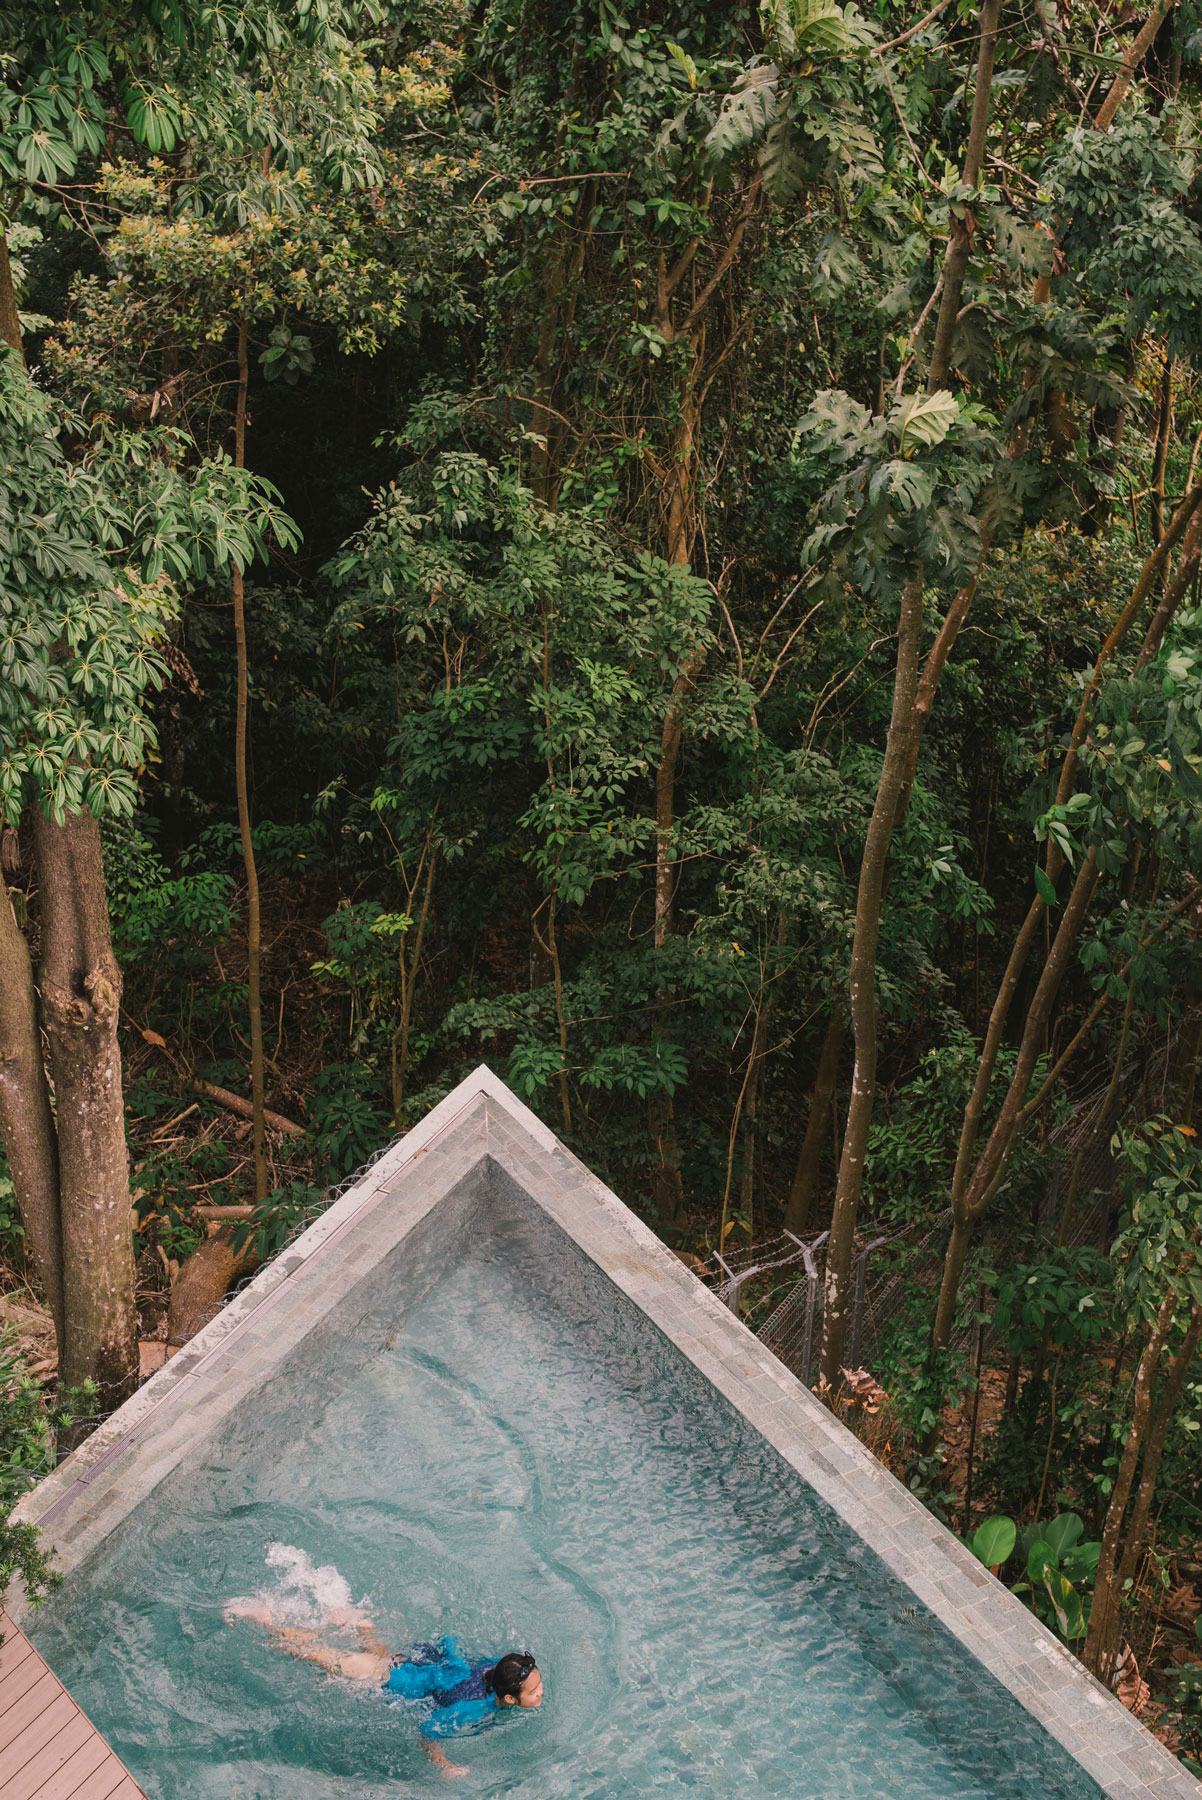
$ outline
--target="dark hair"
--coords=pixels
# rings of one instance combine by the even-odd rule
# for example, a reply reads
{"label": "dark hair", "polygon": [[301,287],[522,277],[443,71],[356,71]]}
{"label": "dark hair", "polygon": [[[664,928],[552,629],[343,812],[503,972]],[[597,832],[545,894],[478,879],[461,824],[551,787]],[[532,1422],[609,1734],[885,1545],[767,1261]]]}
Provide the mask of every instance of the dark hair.
{"label": "dark hair", "polygon": [[513,1652],[505,1655],[490,1669],[484,1672],[484,1686],[499,1698],[506,1697],[518,1698],[523,1684],[536,1667],[535,1657],[525,1652]]}

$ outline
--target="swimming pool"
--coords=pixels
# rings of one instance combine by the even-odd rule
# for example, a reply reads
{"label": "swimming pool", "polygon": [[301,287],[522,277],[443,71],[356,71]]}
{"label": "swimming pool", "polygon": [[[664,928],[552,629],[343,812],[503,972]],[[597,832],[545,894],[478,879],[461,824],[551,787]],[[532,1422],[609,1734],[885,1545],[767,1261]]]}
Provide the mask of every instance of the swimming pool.
{"label": "swimming pool", "polygon": [[546,1676],[546,1703],[452,1749],[471,1772],[450,1791],[538,1800],[633,1800],[633,1796],[778,1795],[783,1800],[1097,1800],[1100,1788],[983,1669],[628,1299],[533,1207],[495,1196],[473,1213],[418,1283],[403,1245],[368,1272],[321,1325],[82,1562],[30,1630],[39,1648],[154,1800],[398,1800],[443,1789],[402,1710],[270,1651],[260,1634],[222,1623],[222,1603],[274,1579],[264,1565],[269,1544],[282,1541],[339,1570],[396,1645],[454,1630],[471,1650],[532,1647]]}

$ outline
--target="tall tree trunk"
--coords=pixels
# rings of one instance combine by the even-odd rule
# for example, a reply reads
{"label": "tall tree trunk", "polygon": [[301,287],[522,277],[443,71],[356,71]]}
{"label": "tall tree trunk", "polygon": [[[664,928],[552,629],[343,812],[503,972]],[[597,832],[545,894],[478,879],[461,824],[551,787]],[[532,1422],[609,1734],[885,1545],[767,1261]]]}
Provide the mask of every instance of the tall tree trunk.
{"label": "tall tree trunk", "polygon": [[953,1192],[952,1205],[956,1229],[948,1246],[932,1337],[932,1355],[947,1345],[954,1322],[956,1298],[968,1243],[1007,1172],[1018,1136],[1021,1110],[1045,1040],[1045,1031],[1098,880],[1096,848],[1091,848],[1082,862],[1065,911],[1028,1010],[1015,1068],[992,1132],[970,1178],[960,1165],[961,1190]]}
{"label": "tall tree trunk", "polygon": [[1135,1576],[1144,1545],[1153,1496],[1166,1441],[1184,1385],[1202,1340],[1202,1305],[1192,1304],[1184,1340],[1168,1369],[1144,1448],[1140,1477],[1114,1585],[1119,1594]]}
{"label": "tall tree trunk", "polygon": [[[950,1197],[952,1208],[967,1235],[964,1248],[1004,1174],[1017,1137],[1023,1098],[1040,1044],[1025,1031],[1023,1041],[1031,1052],[1020,1094],[1012,1081],[1005,1105],[1010,1123],[999,1139],[996,1127],[988,1148],[974,1169],[977,1140],[1009,1014],[1024,968],[1047,909],[1044,901],[1036,894],[1018,932],[992,1008],[972,1092],[965,1109]],[[1182,566],[1202,550],[1202,484],[1185,495],[1161,540],[1146,560],[1135,587],[1099,651],[1084,690],[1060,772],[1056,799],[1064,804],[1073,792],[1079,752],[1087,731],[1091,705],[1100,687],[1103,671],[1121,647],[1176,543],[1183,540]],[[1076,935],[1083,924],[1096,875],[1096,854],[1092,852],[1084,861],[1056,938],[1058,972],[1051,992],[1043,980],[1035,993],[1043,1012],[1038,1029],[1042,1034]],[[946,1342],[954,1317],[955,1299],[963,1263],[952,1255],[959,1238],[955,1233],[948,1249],[932,1340],[932,1352]],[[1142,664],[1158,645],[1168,620],[1186,588],[1175,578],[1149,628],[1138,660]],[[1050,844],[1045,869],[1050,880],[1056,881],[1064,866],[1063,856]],[[1196,519],[1199,523],[1198,537],[1189,535]],[[989,1156],[989,1173],[982,1176],[985,1157]]]}
{"label": "tall tree trunk", "polygon": [[125,1135],[118,1026],[121,976],[112,950],[98,824],[88,811],[54,824],[35,811],[34,828],[42,912],[41,1007],[55,1092],[61,1190],[63,1298],[66,1342],[60,1349],[61,1376],[68,1388],[90,1378],[97,1384],[104,1406],[118,1403],[137,1383],[137,1365],[128,1156]]}
{"label": "tall tree trunk", "polygon": [[[959,318],[964,280],[971,254],[975,219],[966,203],[959,213],[949,213],[949,239],[944,261],[942,294],[932,347],[927,387],[929,394],[944,388],[950,372],[955,332]],[[999,20],[1002,0],[984,0],[980,11],[979,42],[972,115],[961,179],[963,186],[974,191],[979,185],[989,118]]]}
{"label": "tall tree trunk", "polygon": [[6,234],[0,230],[0,339],[16,354],[23,367],[25,362],[17,301],[13,282],[10,255]]}
{"label": "tall tree trunk", "polygon": [[893,705],[879,784],[861,863],[849,980],[854,1049],[852,1085],[826,1258],[820,1376],[833,1392],[839,1386],[845,1344],[852,1255],[868,1137],[875,1096],[877,1053],[876,955],[885,894],[889,848],[909,760],[910,744],[915,728],[915,707],[923,618],[923,574],[919,568],[907,583],[902,596]]}
{"label": "tall tree trunk", "polygon": [[1193,583],[1202,559],[1202,506],[1193,513],[1181,541],[1181,554],[1171,578],[1166,585],[1159,604],[1147,629],[1136,664],[1137,669],[1141,668],[1157,654],[1168,626]]}
{"label": "tall tree trunk", "polygon": [[1131,44],[1116,75],[1106,99],[1095,117],[1095,128],[1103,132],[1108,130],[1133,81],[1135,75],[1157,35],[1170,9],[1166,6],[1154,8]]}
{"label": "tall tree trunk", "polygon": [[[269,1190],[265,1135],[265,1072],[260,988],[261,934],[260,895],[252,833],[247,770],[248,705],[248,663],[242,569],[235,563],[233,574],[233,607],[236,653],[235,780],[240,838],[246,881],[248,997],[256,1200],[264,1200]],[[239,320],[237,349],[238,373],[235,418],[235,467],[244,468],[248,378],[247,325],[245,318]]]}
{"label": "tall tree trunk", "polygon": [[832,1008],[821,1049],[811,1097],[809,1114],[788,1196],[784,1222],[787,1229],[797,1234],[804,1232],[809,1222],[809,1213],[817,1188],[821,1159],[838,1076],[839,1063],[846,1032],[846,1019],[841,999],[837,999]]}
{"label": "tall tree trunk", "polygon": [[[686,276],[693,270],[700,237],[694,237],[669,270],[665,257],[659,258],[654,325],[666,343],[682,345],[688,353],[668,476],[667,558],[679,568],[689,563],[696,526],[695,507],[702,409],[709,382],[702,383],[706,311],[734,265],[763,187],[758,172],[749,184],[742,205],[711,274],[678,324],[675,315],[676,301]],[[684,701],[700,670],[704,652],[697,650],[687,656],[673,684],[663,725],[655,795],[656,848],[654,946],[661,950],[672,932],[676,873],[674,852],[676,784],[683,726]],[[668,1219],[677,1216],[683,1197],[673,1098],[668,1093],[650,1104],[649,1122],[658,1158],[652,1186],[657,1206]],[[656,1030],[662,1030],[671,996],[660,991]]]}
{"label": "tall tree trunk", "polygon": [[1162,1303],[1138,1364],[1133,1389],[1132,1418],[1106,1512],[1087,1635],[1082,1658],[1089,1670],[1106,1680],[1118,1628],[1116,1578],[1123,1521],[1152,1407],[1153,1388],[1160,1357],[1172,1325],[1178,1297],[1171,1289]]}
{"label": "tall tree trunk", "polygon": [[[923,619],[921,570],[904,590],[893,708],[882,772],[860,873],[851,975],[851,1012],[855,1051],[852,1087],[827,1250],[820,1375],[833,1391],[840,1381],[846,1331],[852,1255],[865,1157],[875,1095],[877,1028],[875,973],[876,946],[886,890],[890,838],[908,805],[916,771],[919,746],[943,669],[975,591],[975,580],[958,592],[935,642],[920,684],[918,671]],[[928,395],[943,389],[950,373],[952,353],[975,224],[970,211],[949,217],[949,237],[942,274],[942,291],[927,380]],[[987,136],[1001,0],[982,0],[973,106],[962,172],[963,185],[973,190],[979,185]]]}
{"label": "tall tree trunk", "polygon": [[62,1248],[57,1142],[43,1063],[34,978],[27,942],[18,924],[6,886],[0,876],[0,1131],[33,1263],[55,1323],[60,1357],[65,1339],[62,1278]]}
{"label": "tall tree trunk", "polygon": [[1165,483],[1168,453],[1172,433],[1174,357],[1166,348],[1161,382],[1152,471],[1150,501],[1153,545],[1159,544],[1164,531]]}
{"label": "tall tree trunk", "polygon": [[[662,728],[660,754],[656,772],[655,801],[656,848],[653,940],[656,951],[662,950],[673,932],[676,871],[674,851],[676,785],[682,739],[684,703],[702,663],[701,652],[689,654],[673,682]],[[668,560],[678,567],[687,566],[691,552],[695,474],[700,409],[695,396],[696,364],[693,360],[673,450],[668,527]],[[669,1092],[650,1102],[649,1125],[658,1156],[653,1178],[653,1198],[658,1212],[668,1221],[676,1218],[684,1201],[673,1097]],[[657,1026],[662,1032],[671,995],[663,990],[657,1007]]]}
{"label": "tall tree trunk", "polygon": [[401,1016],[392,1040],[392,1080],[393,1126],[399,1129],[408,1068],[410,1035],[413,1005],[420,968],[438,857],[438,846],[431,834],[426,838],[424,882],[420,863],[414,886],[407,895],[406,910],[411,916],[417,885],[422,884],[422,898],[411,950],[407,951],[407,935],[402,937],[398,953],[399,972],[401,983]]}

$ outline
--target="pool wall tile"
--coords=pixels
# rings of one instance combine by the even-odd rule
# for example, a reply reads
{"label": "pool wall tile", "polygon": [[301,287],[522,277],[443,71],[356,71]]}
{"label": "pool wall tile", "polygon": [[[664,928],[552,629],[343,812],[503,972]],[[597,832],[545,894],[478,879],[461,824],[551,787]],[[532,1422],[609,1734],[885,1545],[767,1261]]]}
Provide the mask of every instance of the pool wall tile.
{"label": "pool wall tile", "polygon": [[938,1621],[1088,1773],[1110,1800],[1200,1800],[1200,1785],[884,1467],[486,1067],[479,1068],[393,1146],[73,1455],[23,1499],[13,1517],[42,1525],[65,1572],[92,1553],[135,1506],[291,1356],[307,1358],[316,1372],[323,1368],[312,1329],[350,1294],[389,1296],[399,1285],[416,1298],[430,1286],[478,1207],[522,1205],[541,1209],[724,1399]]}

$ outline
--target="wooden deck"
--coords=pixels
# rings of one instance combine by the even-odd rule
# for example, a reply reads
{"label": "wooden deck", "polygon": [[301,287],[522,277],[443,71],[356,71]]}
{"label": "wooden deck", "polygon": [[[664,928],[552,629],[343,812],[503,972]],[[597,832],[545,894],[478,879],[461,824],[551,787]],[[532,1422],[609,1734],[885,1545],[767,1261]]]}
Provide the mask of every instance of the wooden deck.
{"label": "wooden deck", "polygon": [[146,1800],[141,1789],[8,1614],[0,1610],[0,1629],[4,1640],[0,1650],[0,1800]]}

